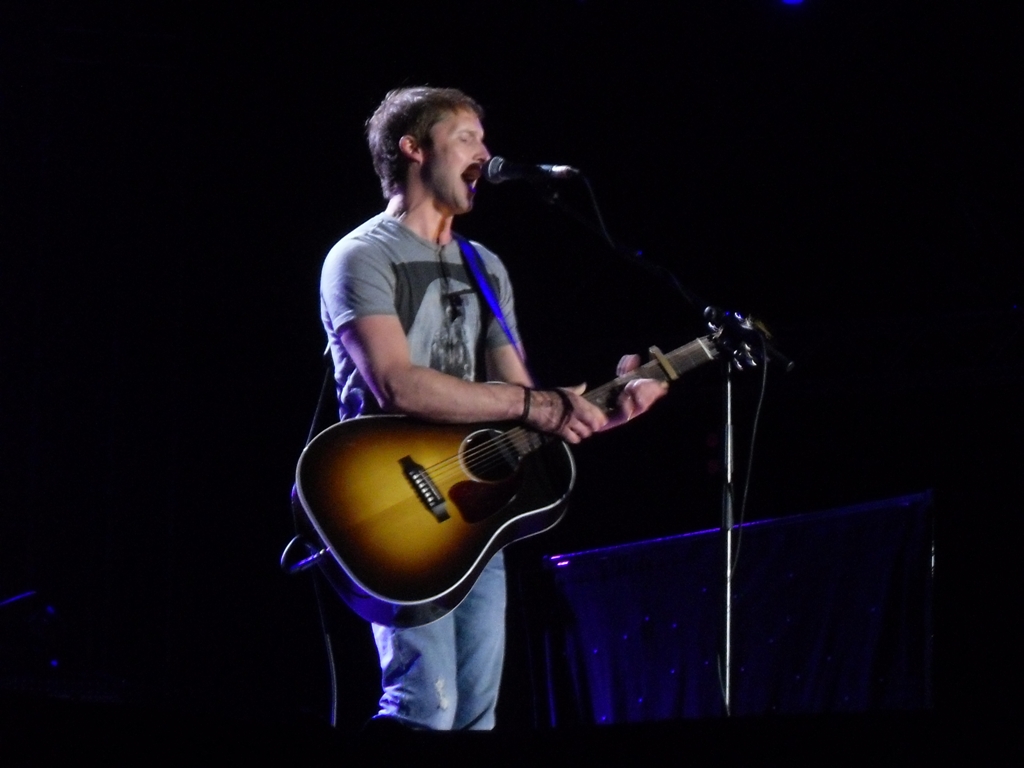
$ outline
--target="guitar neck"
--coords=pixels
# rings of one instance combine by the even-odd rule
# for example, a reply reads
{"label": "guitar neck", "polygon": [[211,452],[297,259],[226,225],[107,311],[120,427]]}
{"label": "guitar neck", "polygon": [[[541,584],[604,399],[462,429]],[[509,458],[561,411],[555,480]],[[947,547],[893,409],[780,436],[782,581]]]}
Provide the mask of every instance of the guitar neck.
{"label": "guitar neck", "polygon": [[[584,394],[585,399],[609,412],[615,409],[615,400],[622,389],[629,381],[640,378],[646,378],[661,381],[670,381],[699,366],[716,358],[718,353],[715,345],[710,336],[697,339],[669,353],[664,354],[663,358],[676,376],[670,375],[661,361],[656,358],[617,378]],[[540,433],[521,427],[517,427],[507,431],[503,436],[507,446],[522,457],[538,449],[543,445],[554,439],[551,435]]]}
{"label": "guitar neck", "polygon": [[717,350],[709,335],[697,339],[671,352],[663,354],[663,358],[676,376],[669,375],[661,360],[655,358],[633,370],[603,385],[589,391],[583,395],[585,399],[607,411],[612,411],[615,407],[615,399],[626,384],[634,379],[645,378],[669,382],[691,370],[717,357]]}

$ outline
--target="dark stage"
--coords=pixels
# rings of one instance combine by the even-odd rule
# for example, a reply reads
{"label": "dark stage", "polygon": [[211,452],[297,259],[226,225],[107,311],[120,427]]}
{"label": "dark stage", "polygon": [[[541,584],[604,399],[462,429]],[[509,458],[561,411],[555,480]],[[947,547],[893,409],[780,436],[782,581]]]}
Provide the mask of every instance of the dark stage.
{"label": "dark stage", "polygon": [[[497,734],[446,743],[453,749],[568,749],[581,740],[611,745],[692,739],[711,755],[717,739],[750,737],[803,757],[808,733],[877,744],[902,733],[902,749],[940,754],[957,732],[1004,739],[1020,717],[1020,631],[1016,615],[1024,370],[1024,211],[1020,29],[1012,10],[906,1],[698,4],[569,0],[360,9],[342,2],[311,7],[17,0],[0,6],[0,315],[0,689],[8,738],[51,740],[55,724],[93,723],[100,735],[129,725],[159,742],[176,732],[272,747],[298,737],[329,753],[352,741],[396,743],[358,730],[375,709],[380,677],[366,625],[327,595],[339,682],[337,730],[330,731],[327,663],[309,575],[285,577],[276,562],[293,529],[288,496],[324,375],[317,286],[324,254],[339,237],[383,207],[363,135],[363,123],[389,89],[405,84],[452,85],[481,101],[490,152],[523,161],[571,164],[588,176],[610,231],[648,262],[671,270],[696,299],[688,304],[660,277],[611,252],[589,227],[595,214],[579,181],[486,186],[458,229],[501,253],[515,286],[519,324],[535,378],[549,385],[607,381],[620,355],[654,346],[670,351],[707,332],[699,313],[707,302],[762,318],[796,366],[790,374],[770,364],[749,482],[746,520],[761,521],[928,493],[935,551],[928,635],[927,696],[900,707],[879,696],[853,708],[825,699],[800,711],[748,713],[733,722],[698,718],[551,728],[549,682],[539,679],[536,577],[545,557],[706,530],[720,524],[722,394],[718,367],[709,364],[683,379],[651,415],[575,449],[578,477],[569,516],[553,531],[510,548],[509,646]],[[744,485],[761,376],[747,373],[735,379],[736,469]],[[870,555],[839,555],[834,561],[854,570],[878,566]],[[554,193],[583,223],[549,204]]]}

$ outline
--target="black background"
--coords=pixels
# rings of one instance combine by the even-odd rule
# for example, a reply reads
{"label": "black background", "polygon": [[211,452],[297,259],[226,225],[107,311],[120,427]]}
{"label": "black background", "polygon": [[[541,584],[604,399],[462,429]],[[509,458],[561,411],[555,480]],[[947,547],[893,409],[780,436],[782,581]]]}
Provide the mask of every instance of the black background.
{"label": "black background", "polygon": [[[282,576],[275,561],[291,533],[288,494],[322,377],[317,291],[321,258],[336,239],[383,206],[362,135],[364,121],[390,87],[420,84],[459,86],[484,104],[490,150],[515,159],[573,164],[589,176],[612,234],[673,271],[701,300],[763,317],[798,367],[790,375],[771,369],[746,514],[767,519],[934,488],[938,508],[936,704],[951,710],[1012,708],[1020,678],[1015,620],[1024,331],[1022,316],[1021,67],[1014,12],[918,2],[670,4],[643,2],[454,3],[357,9],[342,2],[310,7],[54,1],[5,3],[0,12],[0,158],[3,188],[0,275],[0,599],[36,592],[0,609],[0,681],[9,688],[247,717],[322,717],[327,703],[325,666],[309,584]],[[655,344],[671,350],[703,332],[698,312],[653,277],[609,253],[596,236],[552,208],[527,184],[483,188],[474,211],[458,227],[503,255],[516,286],[520,324],[536,378],[551,385],[610,379],[619,355]],[[710,365],[643,421],[577,450],[580,475],[571,515],[555,532],[512,551],[513,566],[529,569],[541,555],[706,528],[718,523],[720,393]],[[354,726],[373,710],[377,672],[369,633],[332,601],[341,646],[342,724]],[[759,377],[747,375],[737,385],[738,464],[744,474]],[[514,673],[502,704],[504,725],[529,723],[529,685]],[[558,187],[568,204],[593,218],[579,185]],[[523,651],[514,609],[510,669]]]}

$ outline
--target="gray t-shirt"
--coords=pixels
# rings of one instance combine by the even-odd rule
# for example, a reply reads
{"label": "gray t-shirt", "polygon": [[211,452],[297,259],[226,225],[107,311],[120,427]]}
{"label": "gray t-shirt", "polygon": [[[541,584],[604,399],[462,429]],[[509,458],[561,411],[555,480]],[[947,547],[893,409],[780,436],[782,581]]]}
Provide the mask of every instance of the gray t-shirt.
{"label": "gray t-shirt", "polygon": [[[408,339],[412,363],[472,381],[483,379],[483,350],[510,343],[478,294],[472,277],[468,275],[458,244],[454,240],[443,247],[419,237],[392,217],[381,213],[342,238],[327,254],[321,276],[321,314],[332,352],[342,420],[378,411],[378,405],[341,341],[341,327],[357,318],[372,315],[396,315]],[[473,242],[498,293],[499,303],[511,332],[519,344],[511,287],[505,267],[495,254]],[[486,337],[481,337],[482,318],[486,325]]]}

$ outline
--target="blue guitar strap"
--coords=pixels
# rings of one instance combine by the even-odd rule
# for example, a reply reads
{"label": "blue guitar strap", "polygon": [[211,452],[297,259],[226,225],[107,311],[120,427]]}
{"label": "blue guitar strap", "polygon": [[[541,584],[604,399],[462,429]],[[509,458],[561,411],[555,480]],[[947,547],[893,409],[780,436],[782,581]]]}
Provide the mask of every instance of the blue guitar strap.
{"label": "blue guitar strap", "polygon": [[468,268],[474,279],[481,294],[487,303],[493,315],[519,357],[523,361],[523,356],[516,339],[511,332],[501,309],[500,304],[492,283],[479,254],[471,243],[460,235],[453,233],[454,238],[458,244]]}

